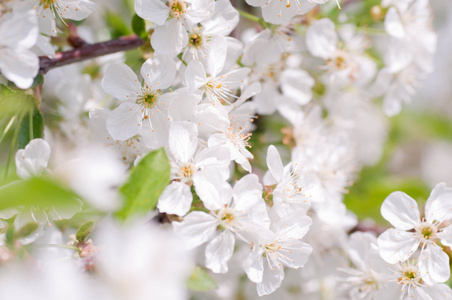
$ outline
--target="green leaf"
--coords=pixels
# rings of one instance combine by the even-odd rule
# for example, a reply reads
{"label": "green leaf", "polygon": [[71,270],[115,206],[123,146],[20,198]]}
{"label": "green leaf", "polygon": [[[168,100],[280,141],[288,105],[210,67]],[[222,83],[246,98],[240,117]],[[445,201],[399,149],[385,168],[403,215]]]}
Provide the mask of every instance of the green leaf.
{"label": "green leaf", "polygon": [[86,222],[81,225],[76,234],[76,237],[77,241],[81,242],[85,242],[86,239],[89,234],[91,233],[95,226],[95,222],[91,220]]}
{"label": "green leaf", "polygon": [[122,17],[118,14],[110,11],[105,12],[105,20],[108,26],[112,38],[118,38],[122,36],[129,35],[132,33],[129,27],[124,21]]}
{"label": "green leaf", "polygon": [[135,34],[143,39],[148,39],[148,34],[146,31],[146,27],[145,20],[140,17],[136,14],[133,16],[132,23],[132,29]]}
{"label": "green leaf", "polygon": [[217,288],[217,284],[207,272],[200,267],[198,265],[194,270],[189,278],[187,279],[186,284],[189,289],[195,291],[207,291],[212,290]]}
{"label": "green leaf", "polygon": [[35,223],[31,222],[33,223],[28,223],[21,228],[16,234],[17,238],[23,238],[28,236],[38,229],[38,223]]}
{"label": "green leaf", "polygon": [[124,199],[124,207],[116,214],[120,219],[125,220],[135,215],[145,215],[151,210],[155,209],[159,198],[161,194],[170,181],[170,164],[163,148],[158,150],[151,152],[145,156],[131,172],[128,180],[120,189]]}
{"label": "green leaf", "polygon": [[9,247],[13,248],[15,243],[15,229],[14,225],[9,225],[7,228],[7,230],[5,236],[5,242]]}
{"label": "green leaf", "polygon": [[63,207],[76,205],[80,203],[76,195],[71,191],[63,187],[59,184],[47,178],[33,177],[26,180],[19,180],[11,183],[0,188],[0,210],[20,206],[34,206],[38,205],[42,207]]}
{"label": "green leaf", "polygon": [[44,79],[43,75],[39,74],[34,78],[34,81],[32,85],[32,88],[36,87],[43,84],[44,80]]}
{"label": "green leaf", "polygon": [[[44,125],[43,118],[41,114],[37,108],[35,108],[34,111],[24,116],[20,125],[18,136],[18,148],[23,149],[29,143],[31,139],[42,138],[44,135]],[[31,118],[31,122],[30,121]],[[31,127],[30,124],[31,123]]]}

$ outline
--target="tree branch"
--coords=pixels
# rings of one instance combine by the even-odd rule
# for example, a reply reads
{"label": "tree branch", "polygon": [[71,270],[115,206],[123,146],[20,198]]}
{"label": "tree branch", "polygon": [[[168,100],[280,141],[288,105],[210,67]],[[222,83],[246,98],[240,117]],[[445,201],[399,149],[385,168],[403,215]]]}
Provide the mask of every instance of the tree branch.
{"label": "tree branch", "polygon": [[144,40],[134,35],[126,36],[114,40],[93,44],[86,44],[76,49],[56,53],[54,58],[50,58],[43,56],[39,58],[40,63],[39,74],[45,74],[51,69],[67,65],[110,54],[129,50],[137,48],[144,44]]}

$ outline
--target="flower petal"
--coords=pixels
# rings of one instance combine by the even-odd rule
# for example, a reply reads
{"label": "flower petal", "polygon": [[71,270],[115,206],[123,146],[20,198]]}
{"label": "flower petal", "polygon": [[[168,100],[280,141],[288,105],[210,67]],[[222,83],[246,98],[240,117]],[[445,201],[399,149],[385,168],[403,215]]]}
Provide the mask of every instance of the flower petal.
{"label": "flower petal", "polygon": [[191,122],[182,122],[173,122],[171,125],[169,135],[169,147],[171,152],[178,161],[183,162],[187,162],[191,161],[196,150],[198,145],[197,130],[197,125]]}
{"label": "flower petal", "polygon": [[182,216],[186,215],[190,209],[193,198],[189,186],[184,183],[180,182],[173,182],[167,186],[161,195],[158,202],[157,206],[160,212]]}
{"label": "flower petal", "polygon": [[441,222],[452,219],[452,188],[448,188],[445,183],[439,183],[433,189],[430,196],[427,201],[425,209],[426,220],[430,222],[436,221]]}
{"label": "flower petal", "polygon": [[394,192],[389,195],[384,201],[381,207],[381,213],[384,218],[388,221],[396,228],[402,230],[409,230],[415,227],[416,224],[420,222],[420,216],[418,206],[415,200],[406,194],[402,192]]}
{"label": "flower petal", "polygon": [[15,83],[19,88],[24,89],[28,88],[32,85],[34,78],[37,74],[39,69],[39,60],[37,56],[32,52],[28,50],[24,49],[11,49],[7,48],[1,49],[0,47],[0,70],[3,75],[9,80]]}
{"label": "flower petal", "polygon": [[232,6],[230,0],[218,0],[214,2],[214,13],[211,18],[206,21],[202,23],[204,29],[203,32],[204,34],[213,36],[216,35],[224,36],[229,35],[232,31],[237,25],[239,21],[239,14],[237,10]]}
{"label": "flower petal", "polygon": [[135,0],[135,11],[141,18],[146,19],[158,25],[163,25],[168,18],[170,12],[170,8],[164,4],[165,2],[158,0]]}
{"label": "flower petal", "polygon": [[402,38],[406,35],[404,27],[396,8],[394,7],[390,7],[386,14],[384,23],[385,29],[388,34],[397,38]]}
{"label": "flower petal", "polygon": [[234,251],[235,239],[234,234],[227,229],[220,234],[215,237],[211,242],[209,242],[205,250],[206,261],[205,263],[206,267],[210,269],[216,273],[227,273],[228,269],[227,263],[232,256]]}
{"label": "flower petal", "polygon": [[225,38],[221,36],[217,36],[212,39],[208,54],[207,55],[207,70],[211,77],[215,77],[221,72],[224,66],[226,58],[227,52],[227,42]]}
{"label": "flower petal", "polygon": [[260,247],[255,246],[250,254],[247,258],[244,263],[244,269],[249,279],[253,282],[258,283],[262,281],[263,275],[263,256],[260,250]]}
{"label": "flower petal", "polygon": [[23,149],[19,150],[16,154],[15,161],[16,159],[16,170],[19,177],[24,179],[33,176],[39,176],[44,171],[48,164],[50,158],[51,150],[49,144],[45,140],[41,139],[34,139]]}
{"label": "flower petal", "polygon": [[446,227],[441,229],[440,232],[437,233],[437,237],[441,240],[441,243],[445,246],[452,247],[452,225],[450,225]]}
{"label": "flower petal", "polygon": [[218,210],[230,201],[232,196],[232,190],[229,184],[224,179],[222,174],[216,170],[209,168],[196,172],[192,179],[194,183],[196,192],[199,197],[203,202],[205,207],[211,210]]}
{"label": "flower petal", "polygon": [[141,86],[136,75],[131,68],[124,64],[113,64],[108,66],[105,72],[105,75],[102,81],[102,86],[105,91],[109,94],[118,99],[122,101],[132,101],[138,98],[136,97],[141,94]]}
{"label": "flower petal", "polygon": [[270,261],[266,258],[264,261],[264,270],[262,280],[261,282],[257,284],[257,291],[259,296],[267,295],[272,293],[281,286],[282,281],[284,278],[284,269],[275,265],[270,265]]}
{"label": "flower petal", "polygon": [[245,211],[249,209],[262,199],[262,186],[259,182],[259,178],[254,174],[248,174],[240,179],[234,186],[233,189],[234,204],[234,208],[239,211]]}
{"label": "flower petal", "polygon": [[185,79],[187,83],[187,85],[190,90],[194,90],[198,89],[203,86],[207,83],[207,79],[206,74],[204,67],[201,62],[200,62],[196,60],[191,60],[193,61],[190,61],[185,71]]}
{"label": "flower petal", "polygon": [[141,110],[141,106],[130,102],[125,102],[120,105],[114,110],[111,112],[107,118],[107,129],[109,133],[113,139],[123,141],[128,139],[134,136],[140,132],[142,124],[143,113]]}
{"label": "flower petal", "polygon": [[439,282],[444,282],[448,280],[450,276],[449,257],[442,249],[441,247],[433,243],[429,243],[422,252],[419,258],[419,265],[421,273],[425,274],[422,278],[427,284],[432,285]]}
{"label": "flower petal", "polygon": [[276,181],[277,182],[281,182],[284,172],[284,167],[279,153],[275,146],[271,145],[268,148],[266,161],[270,172],[273,177]]}
{"label": "flower petal", "polygon": [[151,44],[156,53],[163,53],[169,55],[170,57],[174,57],[181,52],[183,46],[187,44],[188,40],[188,35],[186,29],[178,19],[174,18],[166,21],[164,25],[156,27],[151,37]]}
{"label": "flower petal", "polygon": [[306,42],[308,49],[312,55],[325,59],[331,58],[336,50],[336,45],[338,41],[338,37],[336,32],[334,23],[329,19],[320,19],[315,22],[307,29],[306,36]]}
{"label": "flower petal", "polygon": [[169,87],[173,84],[176,74],[177,69],[175,63],[171,57],[165,54],[161,54],[157,53],[153,57],[148,59],[142,66],[141,70],[141,74],[144,79],[149,87],[153,90],[160,89],[165,89]]}
{"label": "flower petal", "polygon": [[421,238],[415,235],[411,232],[402,231],[395,229],[389,229],[384,232],[378,237],[377,241],[379,248],[379,252],[382,258],[387,262],[393,264],[399,261],[404,261],[408,259],[418,248],[421,241]]}
{"label": "flower petal", "polygon": [[[97,5],[93,2],[85,0],[74,0],[72,1],[64,1],[67,3],[61,3],[59,9],[57,13],[61,14],[62,17],[65,18],[78,21],[82,20],[86,18],[95,10],[96,6]],[[66,6],[66,4],[70,5],[68,9]]]}
{"label": "flower petal", "polygon": [[212,237],[216,230],[218,223],[217,219],[213,216],[209,214],[202,212],[198,211],[194,211],[187,215],[182,222],[174,222],[172,223],[175,233],[179,235],[183,238],[185,243],[190,250],[204,243]]}
{"label": "flower petal", "polygon": [[29,49],[34,46],[38,38],[38,31],[36,15],[34,11],[30,10],[23,13],[18,13],[8,14],[13,17],[2,19],[0,26],[0,45],[8,47],[12,49]]}

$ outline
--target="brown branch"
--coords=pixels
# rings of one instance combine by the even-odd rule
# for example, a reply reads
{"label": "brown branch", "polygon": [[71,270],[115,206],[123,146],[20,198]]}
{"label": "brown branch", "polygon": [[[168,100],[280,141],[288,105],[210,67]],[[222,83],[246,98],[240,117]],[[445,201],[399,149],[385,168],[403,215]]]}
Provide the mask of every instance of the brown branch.
{"label": "brown branch", "polygon": [[51,69],[67,65],[110,54],[129,50],[137,48],[143,45],[144,41],[135,35],[128,36],[125,36],[114,40],[93,44],[85,44],[79,48],[63,52],[57,52],[54,58],[40,57],[40,63],[39,74],[45,74]]}

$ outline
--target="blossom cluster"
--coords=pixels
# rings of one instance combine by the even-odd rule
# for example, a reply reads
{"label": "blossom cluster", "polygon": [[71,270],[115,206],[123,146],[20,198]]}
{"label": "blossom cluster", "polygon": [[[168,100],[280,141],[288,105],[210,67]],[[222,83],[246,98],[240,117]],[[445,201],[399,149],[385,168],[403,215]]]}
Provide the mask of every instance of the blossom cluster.
{"label": "blossom cluster", "polygon": [[[344,198],[362,168],[379,162],[387,134],[386,116],[398,115],[404,102],[409,102],[423,78],[432,71],[437,39],[428,0],[374,0],[367,26],[356,22],[355,3],[344,3],[341,11],[334,0],[248,0],[240,5],[231,0],[132,0],[134,24],[139,23],[144,44],[134,58],[122,53],[109,54],[90,61],[51,70],[39,84],[40,60],[59,59],[67,46],[61,37],[73,38],[73,27],[78,28],[77,38],[84,39],[80,49],[104,38],[106,24],[98,23],[89,16],[112,8],[121,1],[57,0],[8,0],[0,3],[0,92],[28,90],[35,98],[27,125],[27,143],[14,153],[17,179],[0,187],[0,197],[11,197],[0,205],[0,278],[0,299],[42,299],[250,299],[267,295],[287,299],[452,299],[452,289],[444,283],[450,279],[449,255],[452,244],[452,189],[442,182],[433,189],[421,215],[416,200],[401,192],[391,193],[381,205],[381,215],[394,227],[379,234],[359,231],[358,218],[344,205]],[[35,135],[34,111],[49,118],[41,136]],[[11,119],[4,132],[19,118],[28,119],[27,111]],[[273,119],[283,123],[275,133]],[[11,199],[25,194],[24,200]]]}

